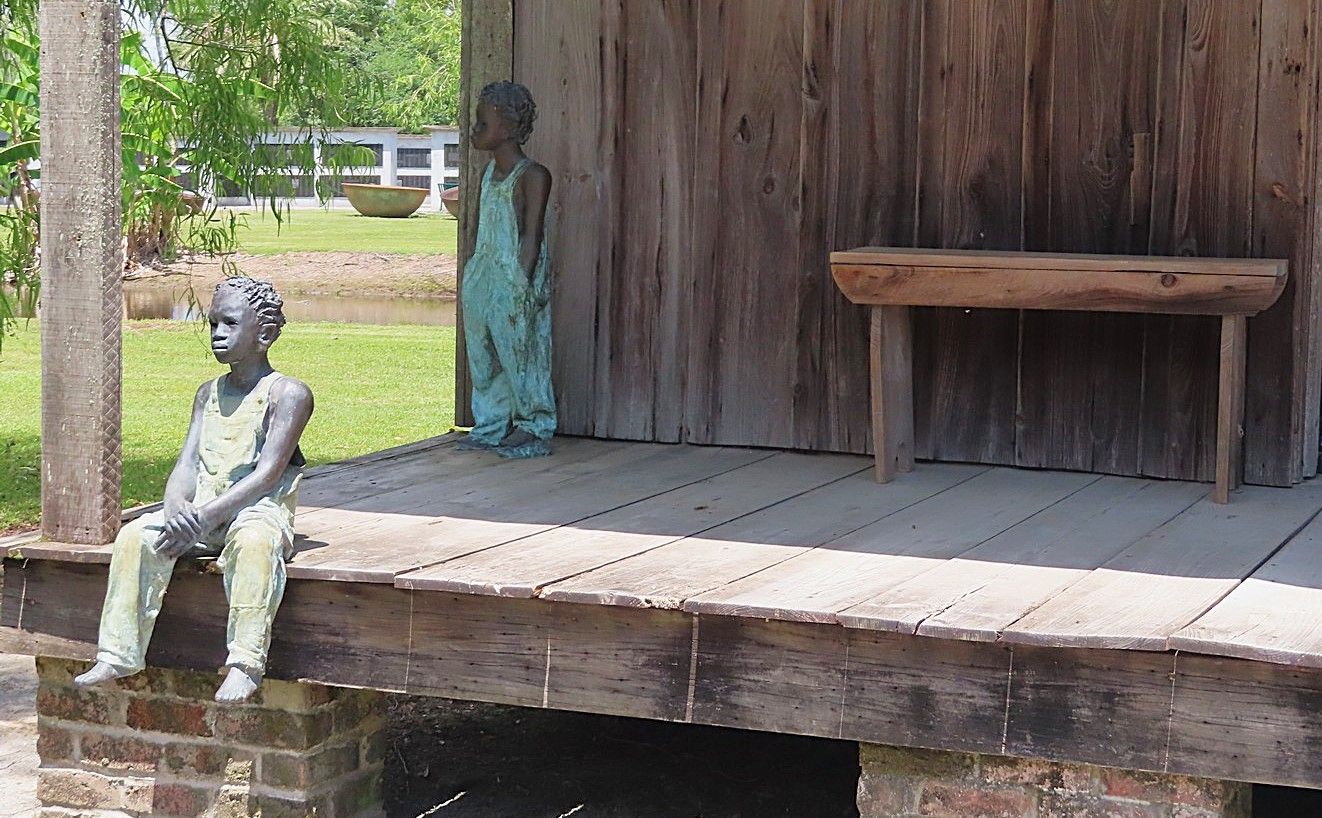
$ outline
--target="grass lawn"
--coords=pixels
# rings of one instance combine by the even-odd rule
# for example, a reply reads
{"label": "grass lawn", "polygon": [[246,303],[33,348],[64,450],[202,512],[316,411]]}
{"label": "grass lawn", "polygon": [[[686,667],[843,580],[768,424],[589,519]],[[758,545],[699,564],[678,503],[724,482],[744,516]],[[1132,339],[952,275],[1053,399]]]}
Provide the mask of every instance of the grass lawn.
{"label": "grass lawn", "polygon": [[[301,441],[310,465],[334,461],[443,433],[453,424],[455,332],[454,328],[325,324],[291,324],[273,349],[274,366],[310,384],[317,408]],[[199,384],[226,371],[211,357],[202,323],[132,322],[124,324],[124,462],[123,495],[125,507],[158,500],[185,434],[193,394]],[[5,341],[0,367],[0,531],[36,525],[39,518],[40,363],[38,326],[33,322]]]}
{"label": "grass lawn", "polygon": [[406,219],[364,218],[348,207],[329,211],[321,209],[296,209],[285,213],[280,224],[269,212],[237,211],[245,215],[246,226],[241,226],[238,233],[239,249],[249,254],[267,255],[290,252],[320,252],[333,251],[411,254],[457,254],[457,221],[449,216],[436,213],[420,213]]}

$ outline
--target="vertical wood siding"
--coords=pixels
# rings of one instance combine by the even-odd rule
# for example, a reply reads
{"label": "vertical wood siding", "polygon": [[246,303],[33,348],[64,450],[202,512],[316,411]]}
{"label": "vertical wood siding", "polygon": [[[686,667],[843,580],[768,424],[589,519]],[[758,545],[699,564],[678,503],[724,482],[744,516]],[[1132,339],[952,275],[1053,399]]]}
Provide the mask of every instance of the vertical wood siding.
{"label": "vertical wood siding", "polygon": [[[864,244],[1291,258],[1291,283],[1278,305],[1250,322],[1245,461],[1249,482],[1285,485],[1315,473],[1322,364],[1316,345],[1322,286],[1315,286],[1318,86],[1317,0],[925,0],[584,0],[514,0],[514,76],[533,88],[541,113],[529,152],[555,172],[556,375],[564,432],[610,437],[867,452],[866,314],[836,294],[827,265],[828,251]],[[1218,348],[1215,319],[955,309],[914,311],[916,432],[919,457],[1211,480]]]}

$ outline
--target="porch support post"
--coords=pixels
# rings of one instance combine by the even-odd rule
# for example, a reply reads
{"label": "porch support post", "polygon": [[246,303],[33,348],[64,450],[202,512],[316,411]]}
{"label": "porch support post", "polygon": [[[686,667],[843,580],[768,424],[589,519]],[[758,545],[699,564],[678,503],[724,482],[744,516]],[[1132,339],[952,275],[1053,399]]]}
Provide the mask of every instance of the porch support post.
{"label": "porch support post", "polygon": [[121,168],[119,124],[120,10],[117,0],[43,0],[40,7],[41,147],[42,534],[50,539],[73,543],[102,543],[112,541],[120,523],[121,430]]}
{"label": "porch support post", "polygon": [[[472,193],[479,188],[484,167],[483,156],[472,152],[469,140],[473,111],[480,91],[488,82],[513,79],[513,15],[512,0],[485,0],[463,3],[461,67],[461,92],[459,116],[461,210],[460,215],[458,281],[461,289],[464,267],[475,247],[477,220],[477,197]],[[470,425],[472,421],[470,399],[471,391],[464,339],[461,302],[457,321],[455,416],[457,425]]]}

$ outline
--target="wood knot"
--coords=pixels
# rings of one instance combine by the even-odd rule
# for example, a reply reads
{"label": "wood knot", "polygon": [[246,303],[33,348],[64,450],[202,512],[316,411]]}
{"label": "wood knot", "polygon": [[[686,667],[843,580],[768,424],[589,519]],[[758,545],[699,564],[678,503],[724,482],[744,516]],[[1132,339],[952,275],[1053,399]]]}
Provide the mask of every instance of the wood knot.
{"label": "wood knot", "polygon": [[776,187],[775,179],[771,176],[767,176],[764,180],[762,188],[764,194],[769,195],[775,191]]}
{"label": "wood knot", "polygon": [[748,144],[751,140],[751,130],[747,116],[741,116],[733,137],[735,142],[741,144]]}
{"label": "wood knot", "polygon": [[1160,278],[1160,282],[1161,286],[1168,288],[1175,286],[1177,282],[1177,277],[1171,273],[1165,273]]}

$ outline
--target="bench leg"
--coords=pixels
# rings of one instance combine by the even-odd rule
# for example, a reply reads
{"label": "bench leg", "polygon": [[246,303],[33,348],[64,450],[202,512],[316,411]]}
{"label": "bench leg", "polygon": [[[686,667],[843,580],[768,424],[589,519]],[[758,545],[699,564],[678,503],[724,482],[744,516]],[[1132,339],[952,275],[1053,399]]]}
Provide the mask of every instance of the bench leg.
{"label": "bench leg", "polygon": [[1231,491],[1239,487],[1242,470],[1242,456],[1246,347],[1246,317],[1238,315],[1230,315],[1222,317],[1218,398],[1218,412],[1216,462],[1216,480],[1213,496],[1214,503],[1228,503]]}
{"label": "bench leg", "polygon": [[876,480],[880,483],[890,482],[897,472],[908,472],[913,470],[914,432],[912,376],[912,332],[909,306],[873,306],[871,314],[871,331],[870,340],[872,428],[876,461]]}

